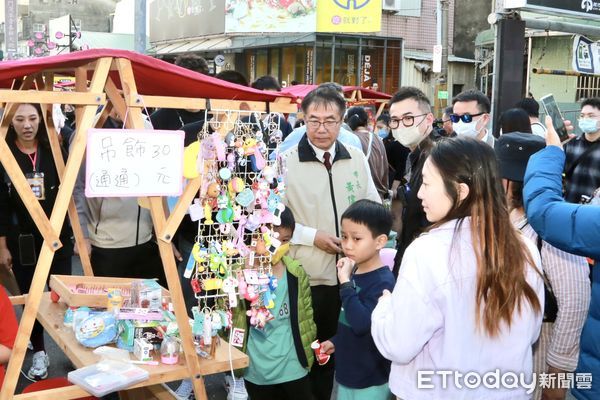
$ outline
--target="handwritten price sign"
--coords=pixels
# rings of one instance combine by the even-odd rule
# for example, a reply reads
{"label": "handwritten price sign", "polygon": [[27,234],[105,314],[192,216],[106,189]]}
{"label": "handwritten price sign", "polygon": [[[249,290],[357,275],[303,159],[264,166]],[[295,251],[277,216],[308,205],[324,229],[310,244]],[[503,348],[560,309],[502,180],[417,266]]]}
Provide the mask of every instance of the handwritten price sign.
{"label": "handwritten price sign", "polygon": [[86,163],[86,185],[85,192],[87,197],[133,197],[156,196],[179,196],[182,190],[184,131],[176,131],[111,129],[90,129],[88,133]]}

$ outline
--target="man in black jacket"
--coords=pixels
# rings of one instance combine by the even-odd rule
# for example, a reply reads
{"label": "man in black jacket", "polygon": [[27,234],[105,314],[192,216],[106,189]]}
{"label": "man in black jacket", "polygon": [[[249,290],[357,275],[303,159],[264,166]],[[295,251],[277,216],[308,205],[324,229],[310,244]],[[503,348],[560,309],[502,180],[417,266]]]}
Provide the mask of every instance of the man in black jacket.
{"label": "man in black jacket", "polygon": [[428,224],[420,201],[417,196],[422,182],[421,170],[432,145],[433,124],[434,118],[432,113],[430,101],[422,91],[413,87],[403,87],[395,94],[389,102],[390,118],[389,125],[395,138],[404,146],[412,150],[408,157],[407,168],[406,184],[399,186],[395,196],[403,202],[402,227],[402,232],[397,235],[397,252],[394,264],[394,275],[397,276],[404,252],[408,246],[422,231]]}

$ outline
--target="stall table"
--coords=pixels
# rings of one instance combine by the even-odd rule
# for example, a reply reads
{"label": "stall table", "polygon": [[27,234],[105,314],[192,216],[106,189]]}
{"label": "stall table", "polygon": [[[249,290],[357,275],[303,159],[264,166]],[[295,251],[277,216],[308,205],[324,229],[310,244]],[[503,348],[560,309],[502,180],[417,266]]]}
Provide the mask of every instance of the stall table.
{"label": "stall table", "polygon": [[[43,295],[38,314],[38,319],[46,331],[64,352],[77,369],[99,362],[100,357],[93,353],[93,349],[86,348],[77,342],[72,329],[63,325],[64,314],[67,306],[64,302],[53,303],[50,298],[50,293],[48,292]],[[160,396],[159,392],[168,393],[158,384],[167,382],[189,378],[185,360],[181,357],[178,365],[168,365],[160,364],[156,366],[138,365],[150,373],[150,379],[136,385],[131,386],[127,391],[131,389],[147,387],[159,398],[173,398]],[[209,360],[199,357],[200,373],[206,375],[229,371],[231,367],[230,363],[229,346],[227,342],[221,340],[221,344],[217,347],[214,359]],[[236,347],[231,346],[231,362],[234,369],[243,368],[248,365],[248,357]],[[25,396],[21,394],[21,399],[33,399],[38,398],[34,393]],[[89,394],[81,388],[77,388],[82,396]],[[122,397],[128,397],[128,393],[122,393]],[[156,360],[161,359],[155,355]]]}

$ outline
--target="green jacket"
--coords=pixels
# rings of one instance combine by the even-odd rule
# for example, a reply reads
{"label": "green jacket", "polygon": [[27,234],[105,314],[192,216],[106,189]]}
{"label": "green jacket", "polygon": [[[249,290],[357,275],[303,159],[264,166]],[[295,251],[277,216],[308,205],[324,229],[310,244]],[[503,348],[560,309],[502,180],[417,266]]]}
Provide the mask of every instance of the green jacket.
{"label": "green jacket", "polygon": [[[299,261],[295,260],[288,256],[284,256],[283,261],[287,269],[287,274],[290,308],[290,319],[294,344],[299,361],[303,367],[310,369],[314,361],[314,353],[310,346],[316,337],[316,326],[313,319],[313,312],[310,285],[308,276],[302,267]],[[245,330],[243,346],[241,351],[246,352],[247,340],[249,333],[249,318],[246,314],[248,306],[247,301],[243,300],[238,302],[238,306],[233,310],[233,327]]]}

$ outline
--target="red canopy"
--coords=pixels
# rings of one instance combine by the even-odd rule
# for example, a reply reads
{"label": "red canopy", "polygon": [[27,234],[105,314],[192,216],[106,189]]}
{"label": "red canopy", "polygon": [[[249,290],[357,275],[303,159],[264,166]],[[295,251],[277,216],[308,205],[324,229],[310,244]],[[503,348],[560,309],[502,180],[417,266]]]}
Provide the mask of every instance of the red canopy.
{"label": "red canopy", "polygon": [[[392,96],[388,94],[364,88],[357,86],[343,86],[343,89],[345,97],[350,97],[355,90],[360,90],[362,95],[362,99],[367,100],[389,100]],[[286,93],[300,99],[304,98],[309,92],[315,89],[318,85],[295,85],[286,87],[282,89],[282,93]]]}
{"label": "red canopy", "polygon": [[[0,62],[0,88],[10,88],[14,79],[56,68],[61,69],[61,73],[74,75],[74,69],[90,62],[103,57],[127,58],[131,61],[138,92],[143,95],[204,98],[255,101],[273,101],[279,97],[293,97],[288,94],[280,94],[257,90],[247,87],[231,83],[183,68],[154,58],[130,51],[109,49],[94,49],[61,55],[21,60]],[[120,85],[117,74],[112,74],[116,84]]]}

